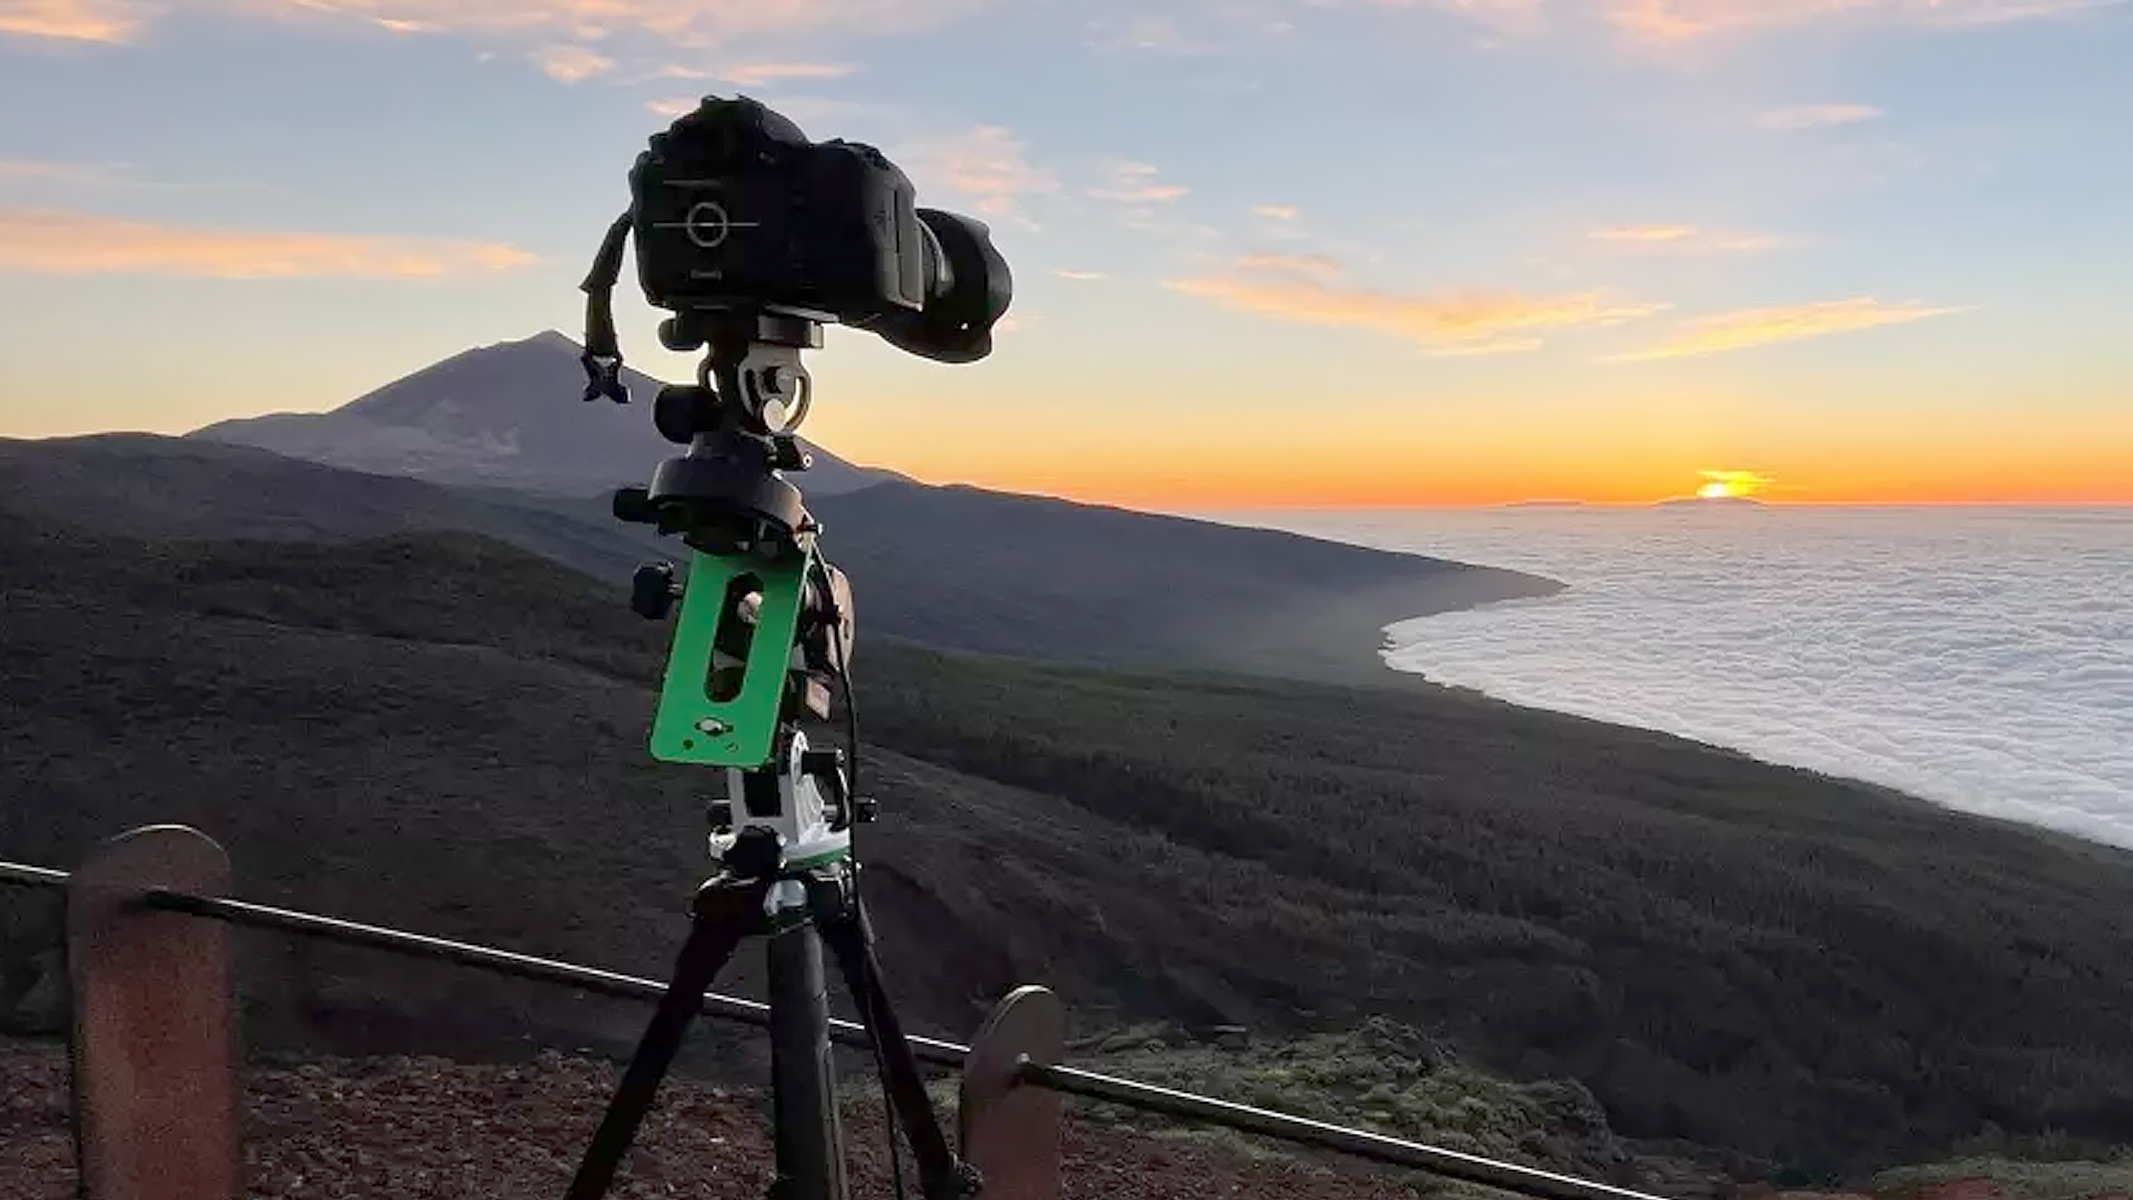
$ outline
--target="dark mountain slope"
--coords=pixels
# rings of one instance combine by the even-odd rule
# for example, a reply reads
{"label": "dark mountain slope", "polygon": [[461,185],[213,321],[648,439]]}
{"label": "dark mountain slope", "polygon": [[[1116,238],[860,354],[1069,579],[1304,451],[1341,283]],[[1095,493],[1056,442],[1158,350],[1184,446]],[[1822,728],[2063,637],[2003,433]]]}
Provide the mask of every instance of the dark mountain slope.
{"label": "dark mountain slope", "polygon": [[[874,636],[859,648],[868,781],[889,814],[865,842],[894,983],[919,1027],[961,1033],[1010,982],[1045,981],[1064,993],[1081,1028],[1138,1018],[1244,1022],[1269,1031],[1347,1027],[1371,1012],[1434,1028],[1502,1070],[1584,1079],[1625,1134],[1688,1139],[1810,1172],[1923,1158],[1985,1126],[2121,1137],[2133,1116],[2133,930],[2130,856],[1669,739],[1428,690],[1405,694],[1213,676],[1113,674],[937,652]],[[499,544],[453,534],[322,545],[133,543],[57,533],[11,518],[0,528],[0,855],[68,866],[94,839],[147,820],[190,820],[231,845],[245,894],[657,975],[666,969],[700,860],[703,773],[646,763],[641,748],[664,632],[621,611],[606,588]],[[520,1039],[625,1047],[643,1013],[354,952],[303,951],[263,938],[246,942],[260,1035],[362,1048],[501,1049]],[[0,1010],[35,988],[30,929],[9,935]]]}
{"label": "dark mountain slope", "polygon": [[468,531],[494,537],[586,572],[624,580],[649,543],[630,539],[630,530],[614,522],[599,525],[557,512],[499,501],[519,494],[450,488],[410,478],[343,470],[251,447],[129,434],[39,441],[0,440],[0,510],[47,524],[84,531],[164,539],[247,538],[291,542],[369,537],[409,531]]}
{"label": "dark mountain slope", "polygon": [[865,619],[904,636],[938,645],[1021,656],[1105,662],[1160,661],[1202,663],[1279,676],[1395,683],[1377,655],[1385,626],[1395,620],[1508,599],[1552,594],[1560,585],[1531,576],[1406,555],[1358,553],[1354,547],[1292,535],[967,488],[928,488],[894,483],[818,501],[827,552],[862,585]]}
{"label": "dark mountain slope", "polygon": [[[1327,543],[1290,535],[991,492],[894,482],[812,501],[828,528],[827,549],[854,577],[864,630],[951,647],[1095,662],[1208,665],[1286,676],[1401,683],[1376,657],[1383,626],[1398,619],[1475,603],[1551,593],[1560,586],[1529,575]],[[610,581],[619,599],[636,564],[686,549],[612,518],[603,499],[542,497],[513,491],[448,488],[409,479],[339,470],[242,447],[129,435],[37,442],[0,442],[0,508],[86,531],[171,537],[332,538],[418,530],[468,530],[496,537]]]}

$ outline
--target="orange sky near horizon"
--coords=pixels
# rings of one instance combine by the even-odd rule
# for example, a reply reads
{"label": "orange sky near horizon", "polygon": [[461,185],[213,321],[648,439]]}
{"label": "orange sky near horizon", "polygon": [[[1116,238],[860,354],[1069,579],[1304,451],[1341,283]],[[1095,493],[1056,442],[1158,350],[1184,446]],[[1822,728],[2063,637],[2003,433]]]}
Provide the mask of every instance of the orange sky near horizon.
{"label": "orange sky near horizon", "polygon": [[[1695,496],[1705,481],[1701,469],[1644,475],[1563,476],[1556,484],[1531,480],[1523,487],[1503,479],[1403,483],[1397,480],[1353,480],[1303,475],[1275,479],[1243,473],[1174,471],[1155,467],[1109,471],[1075,468],[942,473],[910,468],[906,472],[926,482],[962,484],[1087,502],[1157,510],[1473,508],[1530,502],[1564,501],[1598,505],[1643,505]],[[1747,494],[1764,503],[1809,506],[2003,506],[2104,507],[2133,506],[2133,479],[2126,474],[2069,480],[2055,472],[2034,477],[1965,478],[1946,470],[1921,470],[1878,478],[1807,477],[1800,483],[1777,478],[1769,489]]]}
{"label": "orange sky near horizon", "polygon": [[[1211,402],[1038,400],[1057,391],[1038,384],[1011,403],[983,403],[984,387],[935,391],[922,406],[940,420],[913,420],[894,392],[821,405],[807,432],[837,453],[939,483],[959,483],[1094,502],[1161,509],[1463,507],[1547,500],[1639,505],[1696,495],[1714,473],[1741,472],[1762,478],[1741,491],[1769,503],[2133,505],[2133,405],[2114,412],[2095,402],[2044,417],[2015,408],[1954,404],[1943,414],[1890,411],[1798,414],[1777,422],[1755,416],[1752,404],[1649,393],[1563,404],[1548,389],[1505,389],[1418,415],[1394,396],[1358,401],[1347,421],[1268,418],[1270,403],[1244,392],[1235,413],[1210,415]],[[857,389],[833,375],[826,398]]]}

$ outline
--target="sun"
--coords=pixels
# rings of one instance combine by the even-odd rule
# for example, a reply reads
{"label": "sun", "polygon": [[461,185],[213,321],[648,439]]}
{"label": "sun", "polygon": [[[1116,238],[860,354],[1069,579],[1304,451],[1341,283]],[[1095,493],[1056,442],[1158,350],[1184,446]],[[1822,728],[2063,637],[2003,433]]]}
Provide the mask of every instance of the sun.
{"label": "sun", "polygon": [[1745,470],[1706,470],[1701,472],[1706,481],[1696,493],[1699,498],[1710,500],[1745,498],[1754,496],[1770,487],[1776,480],[1757,472]]}

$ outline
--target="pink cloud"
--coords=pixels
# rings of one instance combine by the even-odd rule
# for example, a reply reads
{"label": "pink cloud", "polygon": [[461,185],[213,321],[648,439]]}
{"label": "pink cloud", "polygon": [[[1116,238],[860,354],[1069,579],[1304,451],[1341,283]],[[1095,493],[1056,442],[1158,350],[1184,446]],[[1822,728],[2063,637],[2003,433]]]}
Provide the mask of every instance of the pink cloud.
{"label": "pink cloud", "polygon": [[1885,111],[1869,105],[1853,103],[1831,103],[1797,106],[1772,110],[1761,115],[1756,122],[1763,128],[1780,131],[1793,132],[1817,128],[1852,125],[1874,121],[1886,116]]}
{"label": "pink cloud", "polygon": [[626,32],[654,36],[681,46],[710,46],[749,36],[817,33],[895,33],[921,29],[974,14],[993,0],[773,0],[767,3],[738,3],[731,0],[0,0],[0,35],[112,42],[132,39],[149,19],[169,12],[192,11],[275,19],[340,20],[404,32],[443,32],[560,38],[583,43]]}
{"label": "pink cloud", "polygon": [[1131,204],[1167,203],[1188,194],[1190,189],[1182,185],[1156,182],[1160,169],[1148,163],[1119,161],[1110,164],[1107,172],[1109,179],[1105,184],[1088,189],[1087,194],[1094,198]]}
{"label": "pink cloud", "polygon": [[1662,305],[1613,300],[1596,293],[1533,296],[1507,291],[1457,290],[1425,295],[1393,292],[1346,283],[1339,263],[1325,257],[1259,254],[1240,260],[1228,272],[1168,281],[1165,287],[1238,311],[1290,322],[1366,329],[1420,343],[1440,351],[1463,353],[1507,353],[1539,348],[1533,331],[1599,327],[1635,320],[1662,310]]}
{"label": "pink cloud", "polygon": [[563,83],[576,83],[605,74],[615,66],[613,59],[585,47],[574,45],[553,45],[538,50],[531,57],[544,73]]}
{"label": "pink cloud", "polygon": [[52,40],[100,43],[118,43],[130,40],[141,26],[142,12],[123,0],[0,0],[0,35]]}
{"label": "pink cloud", "polygon": [[1910,303],[1885,303],[1867,296],[1841,300],[1749,309],[1688,321],[1672,339],[1647,349],[1608,357],[1608,362],[1642,362],[1694,357],[1912,322],[1967,311],[1963,308]]}
{"label": "pink cloud", "polygon": [[1724,34],[1750,33],[1845,19],[1884,24],[1937,25],[1977,25],[2068,16],[2102,7],[2117,0],[1606,0],[1606,16],[1613,24],[1641,41],[1676,44]]}
{"label": "pink cloud", "polygon": [[57,210],[0,209],[0,270],[49,275],[140,274],[236,279],[339,277],[383,279],[426,279],[523,267],[538,261],[531,253],[505,243],[303,232],[277,232],[183,227]]}
{"label": "pink cloud", "polygon": [[1589,239],[1626,248],[1663,249],[1694,251],[1751,252],[1772,249],[1784,244],[1783,239],[1764,234],[1717,233],[1686,225],[1633,225],[1604,228],[1587,234]]}
{"label": "pink cloud", "polygon": [[1003,126],[980,126],[956,135],[922,140],[900,159],[923,192],[939,186],[968,198],[979,213],[994,216],[1018,215],[1023,200],[1031,195],[1058,190],[1057,179],[1030,160],[1027,143]]}

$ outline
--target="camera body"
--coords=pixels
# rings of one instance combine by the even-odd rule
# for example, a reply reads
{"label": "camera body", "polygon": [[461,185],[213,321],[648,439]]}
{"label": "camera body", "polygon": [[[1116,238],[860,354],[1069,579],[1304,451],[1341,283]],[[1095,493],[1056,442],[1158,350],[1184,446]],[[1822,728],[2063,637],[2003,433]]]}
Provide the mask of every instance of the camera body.
{"label": "camera body", "polygon": [[752,99],[708,97],[651,139],[629,172],[639,282],[650,304],[675,312],[684,347],[702,317],[769,315],[839,323],[875,332],[909,352],[946,361],[972,361],[990,352],[990,331],[1011,299],[1011,279],[982,221],[916,206],[915,189],[905,173],[873,146],[845,141],[811,142],[794,122]]}
{"label": "camera body", "polygon": [[640,283],[652,304],[677,311],[761,309],[863,326],[885,313],[923,309],[933,250],[916,212],[915,188],[903,172],[871,146],[840,141],[813,144],[792,121],[750,99],[710,99],[652,138],[630,173]]}

